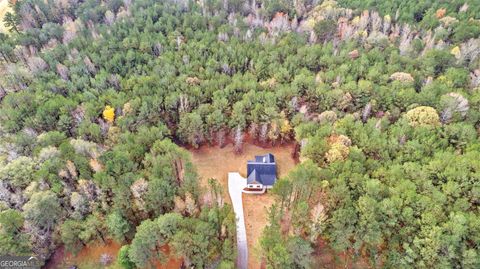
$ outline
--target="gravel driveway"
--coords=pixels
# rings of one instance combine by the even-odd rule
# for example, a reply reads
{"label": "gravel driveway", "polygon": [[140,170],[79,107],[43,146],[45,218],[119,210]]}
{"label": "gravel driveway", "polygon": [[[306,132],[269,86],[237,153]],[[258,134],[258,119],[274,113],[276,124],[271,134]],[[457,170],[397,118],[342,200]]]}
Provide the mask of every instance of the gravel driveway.
{"label": "gravel driveway", "polygon": [[248,252],[246,232],[244,217],[244,214],[242,198],[242,191],[246,184],[246,179],[242,177],[239,173],[230,172],[228,175],[228,189],[230,197],[232,201],[234,212],[236,216],[237,221],[236,225],[237,235],[237,249],[238,253],[237,258],[237,268],[242,269],[247,269],[248,265]]}

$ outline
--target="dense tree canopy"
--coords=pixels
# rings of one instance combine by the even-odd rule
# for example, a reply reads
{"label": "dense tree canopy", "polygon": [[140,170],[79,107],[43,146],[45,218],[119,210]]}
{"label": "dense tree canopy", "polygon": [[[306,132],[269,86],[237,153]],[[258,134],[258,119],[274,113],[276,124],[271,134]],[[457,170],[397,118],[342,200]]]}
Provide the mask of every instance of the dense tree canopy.
{"label": "dense tree canopy", "polygon": [[0,34],[0,254],[35,254],[46,260],[61,243],[72,252],[92,242],[113,239],[124,244],[118,255],[118,264],[125,268],[143,267],[165,258],[165,248],[183,259],[187,266],[233,268],[235,257],[235,220],[230,206],[204,202],[198,176],[184,147],[233,144],[239,153],[247,138],[266,146],[289,142],[298,143],[301,163],[284,178],[280,179],[271,193],[277,197],[259,245],[268,268],[319,268],[314,256],[322,240],[327,242],[336,252],[365,259],[371,266],[393,268],[478,268],[480,259],[479,173],[480,83],[480,6],[477,0],[425,1],[296,0],[128,1],[109,0],[64,1],[16,0],[3,20],[10,32]]}

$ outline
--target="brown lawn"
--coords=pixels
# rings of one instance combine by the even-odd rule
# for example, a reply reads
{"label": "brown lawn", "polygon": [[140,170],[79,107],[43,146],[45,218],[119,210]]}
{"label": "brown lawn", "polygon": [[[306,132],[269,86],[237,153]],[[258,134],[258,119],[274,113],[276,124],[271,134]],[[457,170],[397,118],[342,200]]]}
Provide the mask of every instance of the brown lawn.
{"label": "brown lawn", "polygon": [[[230,144],[222,148],[219,147],[203,146],[198,149],[194,149],[190,150],[193,161],[201,178],[201,186],[207,187],[209,178],[214,178],[223,186],[223,194],[225,202],[231,203],[228,195],[227,178],[228,172],[239,172],[242,176],[246,177],[246,166],[247,160],[253,159],[255,155],[270,153],[274,155],[277,163],[278,175],[280,177],[284,176],[294,167],[296,163],[292,156],[294,149],[294,144],[281,145],[273,147],[263,148],[252,144],[246,143],[241,154],[235,154],[233,146]],[[268,224],[267,215],[267,209],[273,204],[274,200],[271,194],[266,193],[262,195],[251,195],[243,194],[244,211],[249,252],[249,260],[248,267],[254,269],[261,268],[261,262],[257,253],[259,248],[258,241],[261,235],[263,228]]]}
{"label": "brown lawn", "polygon": [[[53,255],[43,268],[49,269],[57,269],[70,268],[70,266],[75,265],[80,269],[99,269],[103,268],[112,269],[122,269],[121,265],[117,263],[118,252],[122,245],[114,241],[109,241],[105,243],[99,242],[94,242],[83,248],[76,254],[71,253],[65,250],[63,246],[57,249],[56,250]],[[170,251],[167,245],[161,249],[169,256],[167,261],[163,261],[164,263],[158,261],[154,261],[155,269],[175,269],[180,268],[183,260],[170,256],[169,255]],[[100,263],[100,257],[104,254],[109,254],[113,259],[110,265],[106,267]]]}
{"label": "brown lawn", "polygon": [[[372,268],[365,257],[360,257],[354,258],[353,253],[340,253],[336,252],[328,245],[326,241],[320,238],[317,242],[317,247],[314,252],[313,259],[314,257],[314,267],[320,269],[346,269],[344,268],[353,269],[368,269]],[[378,268],[382,268],[381,264]]]}

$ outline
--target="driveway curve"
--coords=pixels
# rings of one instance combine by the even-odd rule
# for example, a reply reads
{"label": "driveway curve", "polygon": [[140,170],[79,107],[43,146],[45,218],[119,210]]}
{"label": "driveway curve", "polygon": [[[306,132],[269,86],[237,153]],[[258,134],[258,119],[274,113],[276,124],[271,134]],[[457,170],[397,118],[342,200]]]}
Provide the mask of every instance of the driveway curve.
{"label": "driveway curve", "polygon": [[246,188],[246,179],[242,177],[239,173],[231,172],[228,175],[228,189],[230,197],[232,201],[234,212],[236,216],[237,246],[238,255],[237,256],[237,268],[242,269],[248,269],[248,252],[246,230],[245,225],[243,205],[242,196],[242,191],[245,186]]}

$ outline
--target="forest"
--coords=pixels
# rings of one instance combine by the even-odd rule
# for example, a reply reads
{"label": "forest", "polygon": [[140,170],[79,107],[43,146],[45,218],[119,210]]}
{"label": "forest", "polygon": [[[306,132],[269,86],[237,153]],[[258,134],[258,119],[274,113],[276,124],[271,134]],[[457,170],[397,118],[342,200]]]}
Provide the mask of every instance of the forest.
{"label": "forest", "polygon": [[432,1],[367,0],[200,0],[20,0],[9,2],[11,9],[2,20],[8,31],[0,35],[0,255],[35,255],[46,262],[60,245],[74,253],[93,242],[114,240],[123,244],[116,258],[119,268],[149,268],[167,259],[166,247],[183,260],[183,268],[236,268],[235,216],[230,204],[218,202],[221,189],[213,181],[206,187],[199,185],[199,176],[186,150],[204,145],[233,145],[239,153],[248,137],[267,147],[288,143],[298,144],[299,164],[270,191],[276,196],[259,244],[266,268],[323,268],[314,255],[324,241],[338,254],[365,261],[370,268],[480,268],[480,2],[475,0]]}

